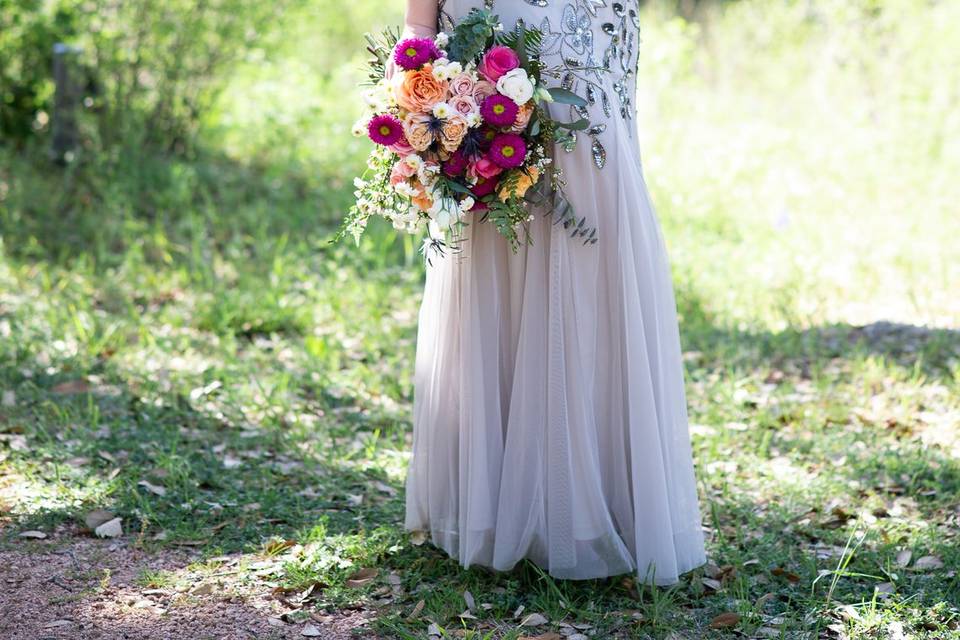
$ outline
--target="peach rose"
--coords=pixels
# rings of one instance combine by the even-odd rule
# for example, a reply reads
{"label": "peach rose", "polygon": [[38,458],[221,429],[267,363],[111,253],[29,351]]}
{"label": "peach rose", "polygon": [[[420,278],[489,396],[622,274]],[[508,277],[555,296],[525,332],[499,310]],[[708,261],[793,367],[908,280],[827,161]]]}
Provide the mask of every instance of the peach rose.
{"label": "peach rose", "polygon": [[451,79],[449,86],[450,90],[454,95],[467,96],[472,96],[476,84],[473,78],[468,73],[463,73]]}
{"label": "peach rose", "polygon": [[441,126],[439,137],[441,145],[449,152],[455,151],[459,146],[466,134],[468,129],[467,121],[464,117],[458,114],[454,114],[444,120]]}
{"label": "peach rose", "polygon": [[433,201],[426,189],[419,185],[418,194],[411,199],[411,202],[422,211],[426,212],[432,207]]}
{"label": "peach rose", "polygon": [[531,101],[520,107],[517,116],[513,125],[511,131],[519,133],[526,129],[526,128],[529,123],[534,111],[534,107]]}
{"label": "peach rose", "polygon": [[390,184],[393,186],[405,181],[415,175],[416,171],[414,167],[402,160],[395,163],[391,171],[390,180]]}
{"label": "peach rose", "polygon": [[[517,180],[516,185],[512,190],[506,185],[499,190],[498,195],[501,201],[506,201],[512,196],[522,198],[529,189],[536,183],[539,178],[539,172],[535,167],[531,167],[525,171],[517,170],[519,176]],[[509,184],[512,180],[506,179],[500,182]]]}
{"label": "peach rose", "polygon": [[472,113],[479,113],[479,106],[472,96],[468,95],[455,95],[448,102],[454,111],[464,116],[466,116]]}
{"label": "peach rose", "polygon": [[418,151],[424,151],[431,145],[434,139],[434,135],[430,128],[430,124],[432,120],[432,116],[420,113],[411,113],[406,116],[403,122],[404,133],[407,141],[412,148]]}
{"label": "peach rose", "polygon": [[473,92],[473,98],[478,104],[482,104],[484,99],[496,93],[496,85],[485,80],[480,80],[475,84]]}
{"label": "peach rose", "polygon": [[448,88],[448,82],[437,80],[433,75],[433,68],[431,64],[426,64],[420,70],[404,72],[404,80],[395,87],[395,95],[398,105],[409,112],[430,112],[435,104],[443,101],[446,96]]}

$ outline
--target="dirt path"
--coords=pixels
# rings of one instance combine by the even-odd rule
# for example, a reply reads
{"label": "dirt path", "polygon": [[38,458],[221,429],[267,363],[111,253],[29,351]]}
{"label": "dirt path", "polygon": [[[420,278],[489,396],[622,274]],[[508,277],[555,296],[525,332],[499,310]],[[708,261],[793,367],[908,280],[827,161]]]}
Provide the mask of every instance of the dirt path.
{"label": "dirt path", "polygon": [[[188,567],[195,559],[189,552],[171,551],[149,553],[133,548],[128,541],[103,541],[84,539],[60,541],[23,541],[24,548],[0,551],[0,638],[7,640],[182,640],[233,640],[250,638],[276,640],[311,637],[335,640],[359,637],[350,630],[364,627],[370,612],[350,612],[289,623],[280,618],[292,611],[271,595],[271,584],[245,576],[241,582],[229,568],[237,558],[223,557],[224,571],[197,573]],[[145,576],[169,576],[172,571],[174,578],[158,578],[149,586]]]}

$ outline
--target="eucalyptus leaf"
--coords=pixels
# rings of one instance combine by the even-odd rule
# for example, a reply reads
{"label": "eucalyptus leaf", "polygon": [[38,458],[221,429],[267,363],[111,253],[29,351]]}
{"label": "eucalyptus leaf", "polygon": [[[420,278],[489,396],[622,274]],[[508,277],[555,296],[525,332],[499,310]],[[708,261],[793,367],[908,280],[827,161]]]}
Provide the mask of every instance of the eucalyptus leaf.
{"label": "eucalyptus leaf", "polygon": [[555,102],[563,104],[567,104],[582,107],[586,107],[589,103],[584,99],[571,91],[558,87],[553,88],[549,88],[548,91]]}
{"label": "eucalyptus leaf", "polygon": [[575,121],[568,123],[558,122],[555,124],[559,127],[564,128],[570,130],[584,130],[589,127],[590,123],[587,119],[582,118]]}

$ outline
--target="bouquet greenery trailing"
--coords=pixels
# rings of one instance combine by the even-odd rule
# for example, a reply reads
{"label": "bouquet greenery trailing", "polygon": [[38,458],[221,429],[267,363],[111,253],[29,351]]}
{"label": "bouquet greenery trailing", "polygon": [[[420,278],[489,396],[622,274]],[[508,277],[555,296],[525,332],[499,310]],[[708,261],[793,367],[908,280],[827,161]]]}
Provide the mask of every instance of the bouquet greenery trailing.
{"label": "bouquet greenery trailing", "polygon": [[493,224],[514,250],[529,240],[530,205],[552,200],[546,208],[557,222],[586,243],[596,242],[596,232],[575,216],[562,196],[563,178],[552,157],[555,143],[569,137],[569,131],[586,129],[590,123],[584,119],[565,124],[550,117],[546,104],[553,102],[586,106],[586,101],[566,89],[544,87],[542,80],[547,67],[541,59],[542,31],[521,25],[503,32],[497,16],[487,10],[474,9],[448,33],[439,33],[435,39],[420,38],[400,39],[399,33],[390,29],[378,37],[367,36],[370,54],[368,87],[363,94],[368,113],[353,127],[356,135],[369,137],[376,145],[368,160],[366,172],[355,180],[357,201],[346,217],[336,240],[349,234],[359,239],[371,215],[387,218],[397,230],[426,235],[424,248],[441,252],[458,243],[467,224],[488,222]]}

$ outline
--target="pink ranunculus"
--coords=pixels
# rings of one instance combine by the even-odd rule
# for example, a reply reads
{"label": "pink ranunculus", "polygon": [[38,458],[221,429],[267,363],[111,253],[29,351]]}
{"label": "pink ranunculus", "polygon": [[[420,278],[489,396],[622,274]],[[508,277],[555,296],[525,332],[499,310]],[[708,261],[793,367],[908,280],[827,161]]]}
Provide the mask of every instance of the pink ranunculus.
{"label": "pink ranunculus", "polygon": [[390,150],[402,157],[409,155],[414,152],[413,148],[407,141],[405,137],[402,137],[399,141],[389,147]]}
{"label": "pink ranunculus", "polygon": [[401,160],[395,163],[391,171],[390,180],[390,184],[393,186],[405,181],[413,176],[417,171],[407,163]]}
{"label": "pink ranunculus", "polygon": [[510,71],[519,67],[519,59],[515,51],[508,47],[502,45],[491,48],[484,56],[481,63],[478,68],[479,73],[492,83],[496,83],[501,76]]}
{"label": "pink ranunculus", "polygon": [[494,177],[502,172],[503,168],[497,164],[490,158],[486,156],[481,156],[472,163],[468,169],[469,173],[475,177],[489,179]]}
{"label": "pink ranunculus", "polygon": [[457,112],[466,117],[471,113],[479,113],[479,108],[478,103],[469,95],[454,95],[447,103]]}
{"label": "pink ranunculus", "polygon": [[450,80],[449,85],[449,89],[454,95],[467,96],[472,96],[476,83],[472,77],[466,73],[462,73]]}
{"label": "pink ranunculus", "polygon": [[496,87],[494,83],[487,82],[486,80],[480,80],[475,84],[472,95],[475,101],[480,104],[488,97],[496,93]]}

